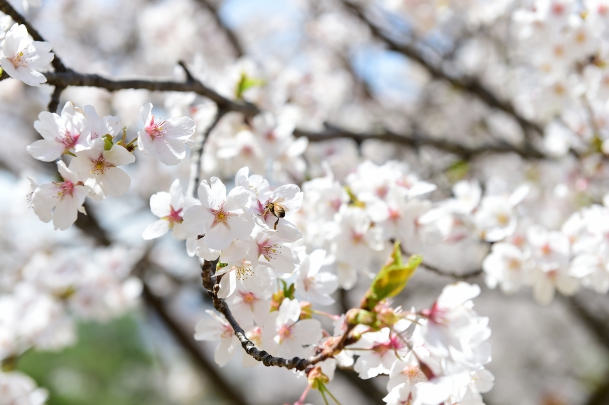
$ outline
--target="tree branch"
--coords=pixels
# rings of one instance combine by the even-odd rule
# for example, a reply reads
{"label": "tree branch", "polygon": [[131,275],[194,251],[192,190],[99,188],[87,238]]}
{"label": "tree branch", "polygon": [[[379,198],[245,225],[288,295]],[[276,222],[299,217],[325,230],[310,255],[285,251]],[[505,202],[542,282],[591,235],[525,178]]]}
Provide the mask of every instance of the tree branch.
{"label": "tree branch", "polygon": [[433,78],[446,81],[452,85],[473,95],[491,107],[501,110],[516,119],[523,129],[526,137],[527,130],[533,130],[541,134],[543,130],[541,126],[523,117],[516,112],[512,104],[508,102],[500,100],[495,94],[481,83],[478,79],[473,77],[463,78],[457,78],[446,73],[440,66],[436,66],[425,58],[415,45],[398,43],[386,34],[374,23],[367,17],[362,7],[349,0],[341,0],[345,6],[355,13],[359,20],[367,26],[375,37],[385,43],[390,50],[400,53],[418,63],[422,66],[430,73]]}
{"label": "tree branch", "polygon": [[418,133],[400,135],[386,129],[378,133],[357,133],[344,129],[332,126],[327,126],[325,130],[320,132],[315,132],[297,129],[293,132],[296,137],[306,137],[312,142],[316,142],[339,138],[346,138],[351,139],[360,144],[366,140],[376,140],[395,143],[412,147],[431,146],[444,151],[458,155],[466,159],[485,153],[515,153],[525,158],[544,159],[549,157],[532,148],[522,148],[508,144],[488,144],[475,147],[469,147],[462,144],[444,139],[437,139]]}
{"label": "tree branch", "polygon": [[82,74],[72,71],[67,72],[49,72],[43,73],[47,79],[48,84],[59,86],[97,87],[112,91],[116,91],[126,89],[144,89],[152,91],[161,91],[194,92],[211,100],[217,104],[219,108],[242,113],[248,116],[253,116],[261,112],[255,105],[245,102],[237,102],[226,98],[204,85],[198,80],[189,80],[182,82],[170,80],[134,79],[111,79],[95,74]]}
{"label": "tree branch", "polygon": [[247,401],[240,395],[238,390],[231,386],[217,373],[217,369],[215,365],[210,363],[200,351],[192,337],[184,332],[180,326],[173,320],[166,310],[161,299],[157,298],[150,290],[144,281],[142,296],[148,307],[154,311],[184,350],[189,353],[196,364],[210,381],[212,387],[218,393],[232,404],[247,404]]}
{"label": "tree branch", "polygon": [[220,17],[218,10],[213,4],[207,0],[198,0],[199,4],[200,4],[207,10],[214,20],[216,24],[219,28],[225,35],[230,43],[237,57],[238,58],[242,57],[245,53],[242,45],[236,34],[224,23]]}
{"label": "tree branch", "polygon": [[354,325],[348,325],[345,331],[335,344],[330,347],[324,349],[310,359],[306,359],[295,357],[291,359],[287,359],[273,356],[267,352],[256,348],[254,343],[248,339],[243,329],[234,318],[228,306],[223,299],[219,298],[217,294],[220,288],[219,284],[221,277],[217,277],[215,282],[213,280],[217,263],[217,261],[203,261],[202,270],[202,276],[203,286],[211,297],[214,308],[223,315],[233,329],[245,352],[268,367],[273,366],[308,372],[316,364],[334,356],[335,353],[343,349],[346,345],[350,344],[350,332],[354,329]]}
{"label": "tree branch", "polygon": [[54,113],[56,112],[59,106],[59,105],[61,94],[65,88],[66,87],[59,86],[55,86],[55,87],[52,94],[47,108],[49,112]]}

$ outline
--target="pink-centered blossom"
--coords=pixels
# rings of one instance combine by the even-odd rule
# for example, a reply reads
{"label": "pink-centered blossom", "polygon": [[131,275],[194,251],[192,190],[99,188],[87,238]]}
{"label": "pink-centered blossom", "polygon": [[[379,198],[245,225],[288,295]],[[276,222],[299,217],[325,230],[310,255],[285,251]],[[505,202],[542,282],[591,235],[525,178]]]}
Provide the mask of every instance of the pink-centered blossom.
{"label": "pink-centered blossom", "polygon": [[39,69],[44,68],[53,60],[54,56],[51,52],[51,44],[45,42],[33,41],[29,35],[25,26],[21,24],[14,24],[5,36],[0,57],[0,65],[7,74],[12,77],[18,79],[31,86],[40,86],[40,84],[46,82],[46,78],[42,73],[38,72]]}
{"label": "pink-centered blossom", "polygon": [[180,181],[176,179],[172,184],[169,193],[165,192],[159,192],[151,196],[150,202],[151,212],[160,218],[146,227],[141,236],[147,240],[157,238],[163,235],[171,229],[173,237],[179,240],[186,239],[187,235],[182,224],[184,211],[191,206],[198,204],[198,201],[189,196],[185,196],[180,185]]}
{"label": "pink-centered blossom", "polygon": [[208,310],[206,311],[212,318],[205,318],[197,323],[194,336],[195,340],[204,341],[214,341],[219,340],[220,342],[215,351],[214,356],[215,362],[221,367],[227,364],[234,354],[235,348],[239,348],[239,341],[236,337],[232,328],[226,319],[218,315],[214,311]]}
{"label": "pink-centered blossom", "polygon": [[91,148],[76,153],[76,157],[70,162],[70,169],[76,172],[85,185],[91,189],[91,197],[97,200],[102,199],[109,195],[115,197],[120,197],[128,191],[131,181],[127,173],[118,167],[135,162],[135,156],[122,146],[114,144],[109,150],[104,150],[104,139],[98,138],[93,141]]}
{"label": "pink-centered blossom", "polygon": [[36,141],[27,147],[27,151],[36,159],[49,162],[57,159],[64,153],[71,151],[78,151],[87,147],[86,136],[82,135],[86,127],[87,121],[84,113],[71,102],[67,102],[62,110],[61,115],[44,111],[39,114],[39,120],[34,122],[34,127],[44,139]]}
{"label": "pink-centered blossom", "polygon": [[83,203],[88,193],[87,189],[79,179],[78,174],[67,168],[63,161],[59,161],[57,164],[59,172],[64,181],[45,184],[37,187],[32,196],[32,206],[37,216],[44,222],[48,222],[52,220],[55,229],[65,230],[75,222],[79,211],[84,213]]}
{"label": "pink-centered blossom", "polygon": [[298,276],[295,283],[295,287],[300,297],[306,300],[323,305],[329,305],[334,303],[334,299],[329,296],[338,288],[338,279],[336,275],[328,272],[320,272],[321,267],[325,264],[326,256],[326,252],[322,250],[318,249],[307,255],[298,268]]}
{"label": "pink-centered blossom", "polygon": [[142,118],[144,122],[144,128],[138,132],[138,148],[145,153],[151,155],[167,165],[177,165],[186,155],[185,148],[185,144],[194,133],[195,129],[195,123],[191,118],[187,117],[170,118],[165,120],[158,119],[152,113],[153,106],[150,102],[141,107],[140,112]]}
{"label": "pink-centered blossom", "polygon": [[309,351],[304,347],[318,344],[322,337],[322,331],[320,321],[313,319],[309,319],[299,320],[300,313],[301,309],[298,300],[284,299],[281,304],[279,310],[269,314],[262,331],[262,339],[264,347],[273,355],[289,358],[296,357],[306,357]]}
{"label": "pink-centered blossom", "polygon": [[216,177],[212,177],[209,184],[204,179],[197,190],[201,204],[188,208],[183,215],[185,229],[187,233],[205,239],[206,246],[212,249],[219,250],[225,249],[236,239],[243,239],[248,237],[254,227],[254,220],[249,210],[250,198],[249,192],[239,186],[234,188],[227,196],[225,185]]}

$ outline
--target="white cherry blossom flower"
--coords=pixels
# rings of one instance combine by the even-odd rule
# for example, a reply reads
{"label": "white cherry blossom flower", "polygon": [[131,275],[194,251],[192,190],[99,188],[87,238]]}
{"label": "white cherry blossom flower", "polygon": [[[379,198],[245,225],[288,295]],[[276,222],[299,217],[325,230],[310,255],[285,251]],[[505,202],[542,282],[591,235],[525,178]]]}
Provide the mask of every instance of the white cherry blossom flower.
{"label": "white cherry blossom flower", "polygon": [[233,330],[228,321],[211,310],[206,311],[212,318],[205,318],[197,323],[194,336],[195,340],[204,341],[212,341],[221,340],[215,351],[214,358],[215,362],[221,367],[227,364],[229,360],[233,357],[235,349],[240,347],[239,341],[235,335]]}
{"label": "white cherry blossom flower", "polygon": [[349,349],[354,351],[359,356],[354,365],[354,370],[359,373],[359,377],[363,379],[369,379],[380,374],[388,374],[397,359],[406,355],[409,350],[403,338],[399,336],[388,328],[384,328],[377,332],[363,334],[360,340],[352,345],[348,346]]}
{"label": "white cherry blossom flower", "polygon": [[79,151],[87,145],[86,140],[86,136],[81,136],[86,127],[86,118],[82,111],[71,102],[67,102],[63,108],[60,116],[57,114],[44,111],[39,114],[39,120],[33,123],[35,128],[41,135],[45,139],[36,141],[27,147],[27,151],[36,159],[49,162],[57,159],[64,153],[73,150]]}
{"label": "white cherry blossom flower", "polygon": [[491,288],[495,288],[498,284],[504,293],[516,293],[524,283],[526,279],[526,275],[531,268],[530,255],[511,243],[497,243],[493,244],[491,253],[485,258],[482,265],[486,276],[486,284]]}
{"label": "white cherry blossom flower", "polygon": [[550,231],[540,226],[530,226],[527,232],[527,241],[531,249],[534,260],[534,268],[529,277],[529,282],[533,287],[535,300],[544,306],[551,302],[555,294],[556,289],[564,295],[571,295],[576,292],[580,284],[579,280],[569,273],[570,246],[568,238],[563,233],[556,231]]}
{"label": "white cherry blossom flower", "polygon": [[104,139],[98,138],[93,141],[91,148],[77,152],[70,164],[69,168],[77,173],[86,186],[90,187],[92,192],[91,197],[98,200],[104,198],[109,195],[115,197],[120,197],[128,191],[131,181],[129,176],[121,169],[117,167],[129,164],[135,161],[135,156],[122,146],[114,144],[109,150],[104,150]]}
{"label": "white cherry blossom flower", "polygon": [[257,251],[245,242],[236,239],[232,244],[221,252],[220,259],[221,263],[228,263],[225,267],[216,272],[216,276],[222,276],[220,283],[220,289],[217,295],[221,298],[226,298],[232,295],[240,283],[245,291],[263,294],[272,290],[273,283],[273,279],[269,273],[271,271],[265,266],[257,264]]}
{"label": "white cherry blossom flower", "polygon": [[471,285],[463,282],[459,282],[445,287],[431,309],[422,311],[422,313],[429,321],[423,325],[422,333],[429,350],[433,355],[444,359],[446,367],[451,371],[464,371],[475,370],[490,360],[490,347],[486,341],[490,335],[490,330],[488,326],[488,318],[478,316],[473,309],[472,299],[479,295],[481,289],[476,285]]}
{"label": "white cherry blossom flower", "polygon": [[270,311],[271,304],[269,299],[271,295],[270,291],[262,293],[256,293],[246,290],[242,284],[238,284],[235,293],[228,297],[226,301],[229,305],[232,313],[242,327],[246,328],[253,325],[254,321],[258,325],[262,325]]}
{"label": "white cherry blossom flower", "polygon": [[55,229],[65,230],[71,226],[76,220],[79,211],[85,213],[82,206],[89,190],[80,182],[78,174],[67,168],[63,160],[57,163],[59,172],[64,180],[63,182],[55,182],[38,186],[32,196],[32,206],[37,216],[44,222],[48,222],[52,220]]}
{"label": "white cherry blossom flower", "polygon": [[306,300],[323,305],[329,305],[335,302],[330,296],[338,287],[338,280],[335,275],[327,272],[319,272],[320,268],[325,264],[326,254],[325,250],[314,250],[311,254],[307,255],[298,268],[298,277],[295,284],[296,290],[301,297]]}
{"label": "white cherry blossom flower", "polygon": [[250,199],[249,194],[243,187],[236,187],[226,196],[226,187],[218,177],[212,177],[210,181],[211,187],[204,179],[197,190],[201,204],[188,208],[183,215],[185,229],[188,234],[195,235],[204,235],[205,243],[209,248],[219,250],[225,249],[236,239],[243,239],[249,237],[254,225],[254,221],[249,210]]}
{"label": "white cherry blossom flower", "polygon": [[0,404],[37,405],[42,405],[47,401],[48,393],[44,388],[38,388],[35,381],[28,376],[18,371],[4,372],[0,371],[0,393],[2,393],[2,397],[0,399]]}
{"label": "white cherry blossom flower", "polygon": [[309,319],[299,320],[301,308],[297,300],[284,299],[281,304],[279,310],[269,314],[262,330],[262,338],[264,347],[273,355],[287,358],[298,357],[307,357],[307,351],[304,346],[317,344],[322,339],[322,331],[320,321],[313,319]]}
{"label": "white cherry blossom flower", "polygon": [[140,112],[142,118],[144,122],[144,128],[138,132],[138,148],[145,153],[154,156],[166,165],[177,165],[186,155],[185,148],[185,144],[194,133],[195,129],[194,121],[188,117],[170,118],[166,120],[157,120],[152,113],[153,106],[150,102],[141,107]]}
{"label": "white cherry blossom flower", "polygon": [[254,237],[253,242],[258,253],[258,263],[265,263],[276,272],[280,274],[288,274],[293,272],[300,261],[299,257],[276,231],[256,227],[253,232]]}
{"label": "white cherry blossom flower", "polygon": [[121,123],[119,117],[107,116],[100,118],[93,106],[87,105],[83,108],[86,119],[86,126],[82,133],[86,138],[89,143],[97,138],[109,135],[113,138],[122,132]]}
{"label": "white cherry blossom flower", "polygon": [[284,217],[291,215],[299,209],[303,200],[303,194],[298,186],[291,184],[287,184],[279,187],[272,191],[267,191],[258,196],[252,207],[255,217],[260,225],[276,230],[279,236],[283,238],[288,242],[294,242],[302,237],[300,230]]}
{"label": "white cherry blossom flower", "polygon": [[284,144],[294,141],[292,134],[295,128],[294,123],[288,119],[278,119],[270,113],[267,112],[256,115],[252,121],[252,129],[254,134],[256,134],[262,148],[267,156],[274,158],[278,155]]}
{"label": "white cherry blossom flower", "polygon": [[[249,168],[246,166],[238,170],[235,176],[235,186],[241,186],[247,190],[251,192],[254,197],[258,198],[258,196],[266,195],[270,187],[269,182],[260,175],[249,175]],[[252,199],[253,203],[257,200]]]}
{"label": "white cherry blossom flower", "polygon": [[38,86],[47,81],[45,76],[37,70],[44,68],[53,60],[54,56],[51,52],[51,44],[45,42],[33,41],[29,35],[25,26],[21,24],[14,24],[5,36],[0,59],[0,65],[9,76],[18,79],[31,86]]}
{"label": "white cherry blossom flower", "polygon": [[147,240],[157,238],[163,235],[171,229],[173,237],[179,240],[183,240],[187,238],[187,234],[183,228],[182,224],[184,211],[191,206],[198,204],[198,201],[191,197],[184,194],[177,178],[172,184],[169,193],[165,192],[159,192],[151,196],[150,203],[151,210],[153,214],[160,218],[160,219],[150,224],[142,233],[142,237]]}
{"label": "white cherry blossom flower", "polygon": [[518,188],[509,196],[498,195],[496,196],[487,196],[483,198],[479,208],[475,213],[474,220],[477,227],[480,231],[483,239],[490,242],[495,242],[503,239],[509,236],[515,231],[517,223],[516,217],[513,208],[524,199],[528,192],[528,187],[523,186]]}
{"label": "white cherry blossom flower", "polygon": [[382,250],[384,246],[382,238],[382,231],[379,227],[372,228],[370,220],[363,209],[348,207],[341,213],[339,222],[340,230],[335,239],[336,247],[336,256],[338,261],[342,261],[350,264],[357,269],[361,269],[366,267],[372,256],[373,252]]}

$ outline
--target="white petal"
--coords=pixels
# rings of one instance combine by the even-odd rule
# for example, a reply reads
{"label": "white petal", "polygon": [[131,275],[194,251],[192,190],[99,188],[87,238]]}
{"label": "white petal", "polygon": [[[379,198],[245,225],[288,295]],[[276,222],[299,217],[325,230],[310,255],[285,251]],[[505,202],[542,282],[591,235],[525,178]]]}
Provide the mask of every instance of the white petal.
{"label": "white petal", "polygon": [[170,225],[169,221],[160,219],[148,225],[142,234],[142,239],[149,240],[157,238],[165,234],[169,229],[169,225]]}
{"label": "white petal", "polygon": [[125,194],[128,190],[130,186],[130,177],[123,170],[116,167],[110,167],[103,175],[101,181],[101,186],[105,193],[111,196],[115,197],[119,197]]}

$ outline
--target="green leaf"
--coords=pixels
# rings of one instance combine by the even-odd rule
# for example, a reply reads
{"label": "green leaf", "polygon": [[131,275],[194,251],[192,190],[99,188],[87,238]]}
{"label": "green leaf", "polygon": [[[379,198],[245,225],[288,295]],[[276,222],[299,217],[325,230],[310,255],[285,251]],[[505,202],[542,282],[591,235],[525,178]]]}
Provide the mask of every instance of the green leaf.
{"label": "green leaf", "polygon": [[458,160],[450,165],[445,172],[450,181],[455,182],[463,179],[468,174],[470,167],[468,162],[463,160]]}
{"label": "green leaf", "polygon": [[401,251],[399,242],[396,242],[390,260],[382,268],[373,281],[371,286],[365,297],[362,308],[372,310],[381,301],[388,298],[393,297],[400,293],[414,273],[416,269],[422,262],[422,256],[412,254],[405,265],[402,260]]}
{"label": "green leaf", "polygon": [[104,141],[104,150],[108,151],[109,150],[112,148],[113,144],[112,136],[108,134],[107,134],[102,137]]}
{"label": "green leaf", "polygon": [[239,82],[238,82],[235,90],[235,94],[238,99],[243,99],[243,93],[251,88],[255,87],[259,87],[265,84],[265,81],[261,79],[257,79],[248,77],[246,73],[242,72]]}

